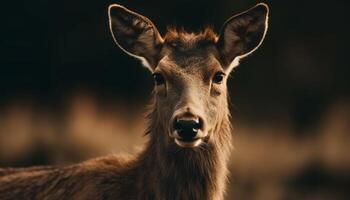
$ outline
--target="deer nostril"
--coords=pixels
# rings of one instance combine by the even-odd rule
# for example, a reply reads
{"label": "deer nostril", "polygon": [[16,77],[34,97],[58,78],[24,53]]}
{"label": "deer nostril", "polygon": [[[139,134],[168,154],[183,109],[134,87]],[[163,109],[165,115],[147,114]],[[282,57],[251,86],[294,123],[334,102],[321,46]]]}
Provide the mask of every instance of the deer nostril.
{"label": "deer nostril", "polygon": [[201,126],[199,120],[181,120],[177,119],[175,122],[174,126],[175,130],[188,129],[195,129],[197,130],[201,128]]}
{"label": "deer nostril", "polygon": [[178,136],[181,137],[182,140],[189,141],[193,140],[197,135],[198,132],[202,125],[201,124],[200,120],[182,120],[177,119],[174,124],[174,128],[177,132]]}

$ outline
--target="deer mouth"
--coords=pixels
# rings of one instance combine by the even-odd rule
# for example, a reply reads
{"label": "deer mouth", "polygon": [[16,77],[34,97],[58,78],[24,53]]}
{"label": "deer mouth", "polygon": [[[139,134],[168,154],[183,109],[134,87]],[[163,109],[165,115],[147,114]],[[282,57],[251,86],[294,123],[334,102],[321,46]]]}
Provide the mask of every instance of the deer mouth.
{"label": "deer mouth", "polygon": [[201,138],[197,138],[192,140],[185,140],[178,138],[176,138],[174,139],[176,144],[181,147],[186,148],[193,148],[198,146],[202,143],[202,139]]}

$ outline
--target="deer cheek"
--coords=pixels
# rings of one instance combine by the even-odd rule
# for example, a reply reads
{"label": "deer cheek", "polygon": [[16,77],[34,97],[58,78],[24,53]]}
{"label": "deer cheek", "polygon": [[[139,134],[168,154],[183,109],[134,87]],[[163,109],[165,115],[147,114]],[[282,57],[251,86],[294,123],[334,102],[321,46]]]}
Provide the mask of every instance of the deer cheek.
{"label": "deer cheek", "polygon": [[161,98],[161,99],[166,97],[167,95],[167,91],[166,84],[161,84],[163,85],[155,86],[156,95]]}
{"label": "deer cheek", "polygon": [[222,94],[222,90],[220,85],[212,84],[212,86],[210,90],[210,95],[213,97],[218,97]]}

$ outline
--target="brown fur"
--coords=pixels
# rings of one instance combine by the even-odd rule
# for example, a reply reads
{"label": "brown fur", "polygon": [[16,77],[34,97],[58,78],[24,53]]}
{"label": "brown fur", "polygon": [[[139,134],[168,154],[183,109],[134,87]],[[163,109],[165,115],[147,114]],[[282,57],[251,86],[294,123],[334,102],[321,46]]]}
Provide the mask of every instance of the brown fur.
{"label": "brown fur", "polygon": [[186,32],[183,28],[171,27],[171,26],[167,28],[167,32],[164,37],[164,39],[165,43],[169,43],[170,44],[174,42],[191,43],[197,43],[206,42],[211,43],[213,44],[217,42],[218,37],[212,27],[208,27],[206,28],[202,31],[198,33],[190,33]]}
{"label": "brown fur", "polygon": [[[228,173],[227,164],[232,141],[227,89],[227,76],[232,70],[231,64],[226,62],[228,58],[249,54],[260,45],[266,30],[265,23],[261,20],[267,20],[268,7],[260,3],[259,5],[245,13],[229,20],[224,26],[223,34],[218,37],[210,27],[199,33],[189,33],[182,30],[170,29],[163,39],[150,20],[119,5],[112,5],[109,10],[110,26],[114,41],[127,53],[143,61],[147,68],[154,73],[162,74],[165,82],[161,84],[156,84],[148,118],[149,125],[146,133],[150,139],[144,150],[135,158],[123,158],[112,155],[87,161],[79,164],[61,167],[39,167],[19,169],[0,169],[0,200],[21,199],[48,199],[52,200],[71,199],[83,199],[106,200],[110,199],[169,200],[223,200]],[[192,117],[196,116],[204,122],[198,135],[200,142],[190,147],[181,146],[181,142],[177,141],[173,125],[174,119],[182,114]],[[217,73],[224,75],[221,83],[214,81]],[[250,30],[251,26],[255,29],[246,36],[241,30]],[[230,38],[235,40],[230,44]]]}

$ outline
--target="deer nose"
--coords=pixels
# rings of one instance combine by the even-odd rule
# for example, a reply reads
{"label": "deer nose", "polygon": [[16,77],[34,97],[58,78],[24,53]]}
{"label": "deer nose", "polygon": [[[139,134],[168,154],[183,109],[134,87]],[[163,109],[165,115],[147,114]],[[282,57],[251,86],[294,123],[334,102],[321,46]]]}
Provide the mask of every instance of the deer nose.
{"label": "deer nose", "polygon": [[175,121],[174,126],[175,131],[176,129],[177,135],[181,138],[178,138],[184,141],[191,141],[195,139],[199,131],[202,127],[202,123],[200,119],[199,118],[195,119],[178,119],[178,117]]}

